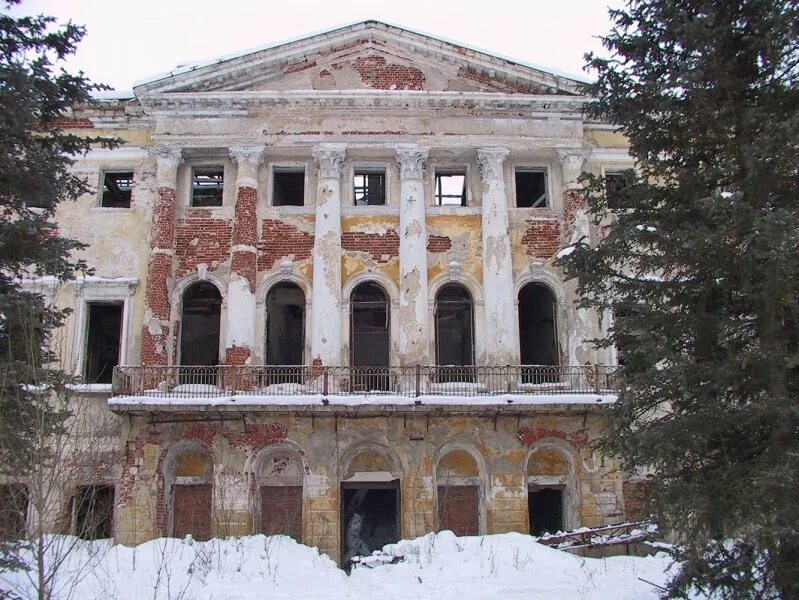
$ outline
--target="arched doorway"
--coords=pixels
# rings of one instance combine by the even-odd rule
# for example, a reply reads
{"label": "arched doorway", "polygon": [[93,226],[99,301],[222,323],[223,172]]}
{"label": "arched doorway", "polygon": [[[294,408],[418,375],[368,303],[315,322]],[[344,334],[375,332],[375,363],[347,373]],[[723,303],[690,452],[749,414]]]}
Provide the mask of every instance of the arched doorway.
{"label": "arched doorway", "polygon": [[522,365],[560,365],[560,355],[557,337],[557,305],[554,295],[548,287],[538,283],[528,283],[519,291],[519,327],[520,357]]}
{"label": "arched doorway", "polygon": [[219,364],[220,322],[222,300],[221,295],[216,286],[209,282],[197,282],[188,287],[183,294],[181,311],[180,346],[179,364],[186,366],[211,366]]}
{"label": "arched doorway", "polygon": [[528,512],[531,535],[539,535],[572,529],[578,526],[576,515],[576,492],[570,457],[563,450],[545,443],[534,448],[528,459],[526,471],[526,480],[528,496]]}
{"label": "arched doorway", "polygon": [[388,370],[390,354],[390,310],[388,297],[382,287],[373,282],[364,282],[355,287],[350,297],[351,311],[351,367],[358,367],[352,378],[355,391],[389,390]]}
{"label": "arched doorway", "polygon": [[188,447],[181,450],[173,457],[168,474],[170,485],[169,494],[171,510],[171,523],[170,532],[173,537],[181,538],[190,534],[198,541],[209,540],[212,535],[211,523],[213,464],[209,453],[201,447]]}
{"label": "arched doorway", "polygon": [[258,524],[257,532],[267,535],[280,534],[290,536],[298,542],[302,542],[303,467],[301,460],[294,451],[283,448],[275,448],[267,451],[258,461],[256,473],[256,505],[259,509],[255,519]]}
{"label": "arched doorway", "polygon": [[440,458],[436,467],[438,518],[439,530],[450,530],[458,536],[479,535],[480,529],[479,511],[480,507],[480,473],[478,463],[470,453],[464,450],[452,450]]}
{"label": "arched doorway", "polygon": [[265,364],[275,366],[304,365],[305,331],[305,294],[299,286],[290,282],[282,282],[273,286],[266,295],[266,339]]}
{"label": "arched doorway", "polygon": [[473,336],[473,304],[471,296],[466,288],[457,284],[447,284],[437,293],[435,307],[436,343],[437,365],[474,365]]}

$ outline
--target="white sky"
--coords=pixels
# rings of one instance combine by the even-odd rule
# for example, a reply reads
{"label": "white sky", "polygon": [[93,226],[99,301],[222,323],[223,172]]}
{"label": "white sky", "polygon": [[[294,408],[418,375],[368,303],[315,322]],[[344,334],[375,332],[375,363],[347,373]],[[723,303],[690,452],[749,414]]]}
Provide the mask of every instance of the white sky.
{"label": "white sky", "polygon": [[598,37],[609,31],[607,5],[620,6],[622,0],[340,0],[28,0],[12,11],[16,14],[44,13],[55,16],[59,21],[72,20],[87,27],[88,33],[68,65],[71,70],[81,69],[95,82],[108,84],[117,89],[130,89],[134,82],[171,69],[180,63],[208,59],[365,19],[375,19],[410,28],[524,61],[585,77],[583,53],[602,49]]}

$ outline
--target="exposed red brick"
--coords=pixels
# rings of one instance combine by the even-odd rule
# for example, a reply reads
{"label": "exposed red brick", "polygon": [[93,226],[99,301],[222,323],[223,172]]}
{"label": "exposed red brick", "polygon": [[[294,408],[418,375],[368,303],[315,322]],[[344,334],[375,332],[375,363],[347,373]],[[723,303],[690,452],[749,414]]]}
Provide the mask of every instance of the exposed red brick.
{"label": "exposed red brick", "polygon": [[555,221],[526,220],[527,227],[523,236],[521,242],[528,256],[533,257],[547,259],[556,254],[561,245],[560,237],[561,233],[560,221]]}
{"label": "exposed red brick", "polygon": [[268,446],[283,442],[287,438],[288,430],[286,426],[277,422],[265,424],[246,424],[244,433],[238,433],[227,431],[223,434],[229,440],[232,446],[238,449],[246,449],[252,452],[256,452]]}
{"label": "exposed red brick", "polygon": [[342,234],[341,239],[342,249],[346,251],[368,252],[374,261],[386,263],[399,254],[399,236],[395,230],[390,230],[383,234],[370,234],[358,232],[346,232]]}
{"label": "exposed red brick", "polygon": [[[225,364],[230,365],[245,365],[251,354],[251,349],[243,346],[233,346],[225,350]],[[243,386],[237,386],[241,389],[245,389]]]}
{"label": "exposed red brick", "polygon": [[458,76],[470,80],[477,82],[493,90],[508,93],[536,94],[536,95],[553,93],[551,89],[544,86],[519,82],[511,82],[506,79],[501,77],[491,76],[487,73],[476,69],[472,67],[463,67],[459,69]]}
{"label": "exposed red brick", "polygon": [[577,449],[585,447],[588,442],[588,437],[584,430],[580,430],[569,434],[561,430],[539,427],[529,425],[518,428],[517,437],[522,445],[529,446],[541,439],[548,438],[558,438],[566,441]]}
{"label": "exposed red brick", "polygon": [[312,256],[314,244],[314,235],[300,230],[292,224],[279,220],[268,219],[263,221],[262,238],[259,244],[258,270],[270,270],[278,260],[293,256],[295,260],[305,260]]}
{"label": "exposed red brick", "polygon": [[[237,198],[232,233],[232,246],[251,246],[254,250],[258,244],[257,221],[257,190],[250,187],[240,187],[237,192]],[[231,254],[231,274],[237,274],[243,276],[247,279],[250,291],[255,292],[257,268],[257,257],[255,252],[241,251],[234,250]]]}
{"label": "exposed red brick", "polygon": [[583,190],[578,188],[564,190],[564,219],[565,223],[563,240],[565,245],[571,237],[574,228],[575,218],[578,211],[586,206],[586,200]]}
{"label": "exposed red brick", "polygon": [[478,492],[479,488],[475,485],[439,485],[437,490],[438,494],[438,506],[439,530],[451,530],[456,536],[474,536],[479,534]]}
{"label": "exposed red brick", "polygon": [[625,509],[625,521],[638,521],[648,519],[651,513],[650,506],[651,486],[649,482],[645,481],[625,481],[623,484],[623,494]]}
{"label": "exposed red brick", "polygon": [[150,248],[172,249],[174,246],[175,222],[175,190],[167,187],[159,187],[157,191],[157,196],[153,208],[153,215],[150,233]]}
{"label": "exposed red brick", "polygon": [[308,61],[306,58],[305,60],[295,63],[283,69],[283,74],[290,74],[303,71],[316,66],[316,61]]}
{"label": "exposed red brick", "polygon": [[94,128],[94,124],[87,118],[63,118],[53,119],[42,125],[43,129],[53,128],[70,129],[79,129]]}
{"label": "exposed red brick", "polygon": [[261,486],[261,516],[260,533],[267,535],[276,535],[280,534],[290,536],[298,542],[302,542],[302,486]]}
{"label": "exposed red brick", "polygon": [[199,425],[193,425],[186,428],[183,434],[183,438],[186,440],[194,440],[199,442],[204,448],[209,448],[213,442],[216,436],[222,432],[222,427],[217,424],[201,424]]}
{"label": "exposed red brick", "polygon": [[445,236],[440,236],[430,235],[428,238],[427,251],[433,253],[443,253],[449,251],[451,248],[452,243],[450,238]]}
{"label": "exposed red brick", "polygon": [[358,57],[352,64],[359,74],[363,83],[374,89],[397,90],[423,90],[425,85],[425,77],[423,72],[417,68],[395,63],[388,63],[385,57],[377,55]]}
{"label": "exposed red brick", "polygon": [[180,538],[190,534],[198,541],[205,541],[211,538],[211,519],[212,489],[210,484],[197,484],[193,485],[172,485],[173,499],[172,536]]}
{"label": "exposed red brick", "polygon": [[188,210],[186,217],[177,224],[176,233],[176,257],[178,261],[178,273],[180,277],[196,271],[197,265],[206,264],[210,270],[214,270],[219,264],[227,261],[229,257],[232,237],[232,222],[228,219],[220,219],[214,218],[211,212],[206,209]]}

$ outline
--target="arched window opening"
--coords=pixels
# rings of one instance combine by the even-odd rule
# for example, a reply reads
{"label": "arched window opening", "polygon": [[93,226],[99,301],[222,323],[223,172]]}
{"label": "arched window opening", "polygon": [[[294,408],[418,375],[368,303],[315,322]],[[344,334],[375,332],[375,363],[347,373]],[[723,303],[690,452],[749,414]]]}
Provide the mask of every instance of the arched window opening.
{"label": "arched window opening", "polygon": [[211,521],[213,467],[210,455],[204,449],[186,449],[179,452],[172,461],[170,490],[172,514],[171,525],[171,536],[181,538],[190,534],[197,540],[202,541],[211,539]]}
{"label": "arched window opening", "polygon": [[216,286],[209,282],[198,282],[193,284],[184,292],[182,300],[180,343],[180,364],[186,366],[210,366],[219,364],[220,321],[222,300],[221,295]]}
{"label": "arched window opening", "polygon": [[437,365],[474,365],[473,338],[473,303],[470,294],[463,286],[456,284],[447,284],[437,293],[435,307]]}
{"label": "arched window opening", "polygon": [[390,339],[390,309],[387,295],[377,283],[365,282],[358,285],[351,294],[351,366],[356,367],[371,367],[366,369],[358,369],[352,380],[353,390],[368,391],[384,391],[389,389],[389,378],[388,374]]}
{"label": "arched window opening", "polygon": [[557,337],[557,320],[556,316],[557,304],[554,296],[548,287],[535,283],[529,283],[522,288],[519,294],[519,320],[520,356],[522,365],[560,365],[560,355]]}
{"label": "arched window opening", "polygon": [[568,457],[557,448],[542,446],[533,451],[528,460],[527,471],[528,510],[531,535],[541,535],[545,533],[554,533],[577,527],[574,517],[576,513],[571,471]]}
{"label": "arched window opening", "polygon": [[463,450],[455,450],[448,453],[439,460],[436,471],[439,530],[450,530],[458,536],[479,535],[480,474],[478,464],[472,455]]}
{"label": "arched window opening", "polygon": [[271,451],[260,462],[256,477],[258,493],[256,504],[260,509],[257,518],[260,533],[267,535],[287,535],[301,543],[302,535],[303,467],[301,461],[293,451]]}
{"label": "arched window opening", "polygon": [[296,284],[288,282],[282,282],[273,286],[269,291],[266,297],[266,365],[302,365],[304,361],[305,315],[305,294]]}

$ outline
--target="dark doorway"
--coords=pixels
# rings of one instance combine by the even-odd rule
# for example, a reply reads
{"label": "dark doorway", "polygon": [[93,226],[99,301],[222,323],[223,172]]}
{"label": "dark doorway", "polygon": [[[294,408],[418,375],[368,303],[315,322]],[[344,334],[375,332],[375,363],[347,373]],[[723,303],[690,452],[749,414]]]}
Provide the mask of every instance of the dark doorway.
{"label": "dark doorway", "polygon": [[528,506],[531,534],[536,536],[546,533],[555,533],[564,529],[563,522],[563,488],[557,487],[546,487],[530,486],[528,493]]}
{"label": "dark doorway", "polygon": [[457,367],[474,365],[473,340],[473,303],[469,292],[462,286],[455,284],[448,284],[437,293],[435,305],[436,349],[437,365],[441,365],[437,371],[438,382],[473,381],[474,373],[470,370]]}
{"label": "dark doorway", "polygon": [[75,498],[75,535],[83,539],[90,540],[110,538],[113,534],[114,488],[110,486],[92,485],[90,486],[81,486],[77,488]]}
{"label": "dark doorway", "polygon": [[399,480],[390,482],[374,483],[342,484],[341,497],[341,519],[342,567],[349,568],[352,556],[370,555],[374,550],[381,549],[384,545],[397,542],[399,538]]}
{"label": "dark doorway", "polygon": [[220,319],[222,299],[219,290],[212,284],[208,282],[199,282],[190,286],[183,294],[181,321],[180,365],[210,366],[219,364]]}
{"label": "dark doorway", "polygon": [[87,383],[112,383],[113,368],[118,364],[121,344],[123,303],[89,303],[87,307],[88,317],[86,353],[84,372],[84,378]]}
{"label": "dark doorway", "polygon": [[373,367],[369,369],[359,369],[353,376],[353,391],[389,390],[388,366],[389,362],[390,328],[390,312],[387,294],[378,284],[367,282],[358,285],[353,291],[351,297],[351,366],[356,367]]}
{"label": "dark doorway", "polygon": [[302,365],[304,350],[305,301],[305,296],[303,292],[296,284],[284,282],[277,284],[270,289],[266,298],[267,323],[266,332],[266,365]]}
{"label": "dark doorway", "polygon": [[559,363],[556,321],[556,303],[553,294],[545,285],[531,283],[524,286],[519,294],[519,323],[521,364],[526,365],[555,365]]}

